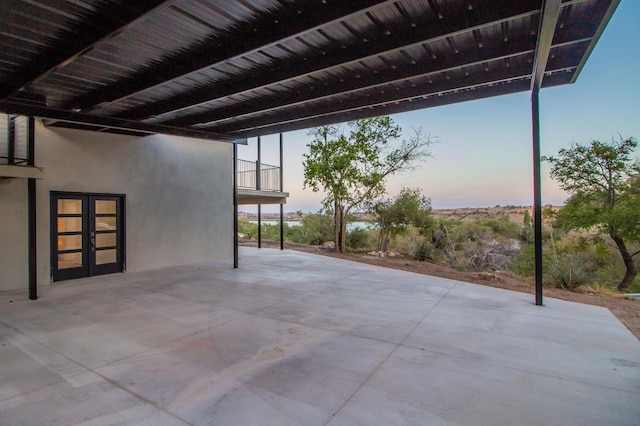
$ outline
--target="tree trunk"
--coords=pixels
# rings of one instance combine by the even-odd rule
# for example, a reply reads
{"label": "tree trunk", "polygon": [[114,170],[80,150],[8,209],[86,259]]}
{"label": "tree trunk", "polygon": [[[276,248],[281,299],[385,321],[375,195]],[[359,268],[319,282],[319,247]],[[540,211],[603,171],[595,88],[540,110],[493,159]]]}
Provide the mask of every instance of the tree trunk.
{"label": "tree trunk", "polygon": [[341,224],[339,217],[339,214],[340,210],[339,205],[337,201],[335,201],[334,204],[334,252],[339,252],[339,242],[340,232],[339,232]]}
{"label": "tree trunk", "polygon": [[385,246],[386,231],[386,227],[382,226],[381,225],[379,232],[377,246],[377,250],[379,251],[383,251]]}
{"label": "tree trunk", "polygon": [[334,252],[340,253],[344,253],[346,240],[346,217],[344,207],[337,202],[334,202]]}
{"label": "tree trunk", "polygon": [[388,244],[390,240],[390,228],[388,228],[385,233],[383,240],[382,246],[380,251],[381,251],[384,253],[386,253],[388,248]]}
{"label": "tree trunk", "polygon": [[347,233],[346,228],[347,224],[346,217],[344,214],[342,216],[340,238],[340,253],[344,253],[346,246],[346,235]]}
{"label": "tree trunk", "polygon": [[617,289],[623,291],[627,289],[633,282],[637,274],[637,268],[633,260],[632,256],[629,252],[623,239],[614,235],[610,235],[616,244],[621,255],[626,268],[625,274],[621,282],[618,284]]}

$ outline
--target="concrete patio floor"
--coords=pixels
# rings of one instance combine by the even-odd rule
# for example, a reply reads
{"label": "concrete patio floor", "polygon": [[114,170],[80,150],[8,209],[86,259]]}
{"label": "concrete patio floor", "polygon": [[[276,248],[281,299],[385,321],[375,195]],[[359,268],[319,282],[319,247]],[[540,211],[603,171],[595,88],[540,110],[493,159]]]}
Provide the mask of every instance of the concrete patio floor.
{"label": "concrete patio floor", "polygon": [[39,301],[26,300],[26,292],[0,293],[0,425],[214,424],[221,425],[417,425],[459,424],[470,425],[640,425],[640,343],[607,309],[546,298],[544,307],[534,306],[530,295],[292,251],[241,248],[241,269],[233,270],[229,261],[70,281],[41,288]]}

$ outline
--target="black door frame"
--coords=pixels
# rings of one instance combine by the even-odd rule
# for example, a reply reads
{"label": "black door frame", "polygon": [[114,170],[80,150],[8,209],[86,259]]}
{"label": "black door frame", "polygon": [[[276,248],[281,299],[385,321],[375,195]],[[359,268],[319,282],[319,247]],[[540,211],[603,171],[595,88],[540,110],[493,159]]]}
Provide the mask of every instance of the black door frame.
{"label": "black door frame", "polygon": [[[53,282],[72,279],[114,273],[124,272],[126,268],[126,247],[125,194],[73,192],[50,191],[50,230],[51,278]],[[59,199],[82,199],[82,266],[77,268],[58,269],[58,203]],[[95,212],[95,199],[116,200],[116,263],[97,265],[95,250],[91,248],[95,243],[96,234],[101,232],[96,230],[94,218],[99,217],[99,213]]]}

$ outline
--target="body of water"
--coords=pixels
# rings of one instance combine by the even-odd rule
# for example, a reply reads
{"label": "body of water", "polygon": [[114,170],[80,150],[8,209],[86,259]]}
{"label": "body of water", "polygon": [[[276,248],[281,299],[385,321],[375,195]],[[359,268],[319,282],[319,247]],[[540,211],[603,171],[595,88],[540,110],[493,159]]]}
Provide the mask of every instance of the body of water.
{"label": "body of water", "polygon": [[[351,231],[356,228],[367,229],[376,229],[376,224],[373,222],[355,221],[347,224],[347,230]],[[274,220],[261,220],[262,225],[278,226],[280,221]],[[299,221],[284,221],[284,223],[290,226],[301,226],[303,222]],[[257,224],[257,220],[251,220],[250,223]]]}

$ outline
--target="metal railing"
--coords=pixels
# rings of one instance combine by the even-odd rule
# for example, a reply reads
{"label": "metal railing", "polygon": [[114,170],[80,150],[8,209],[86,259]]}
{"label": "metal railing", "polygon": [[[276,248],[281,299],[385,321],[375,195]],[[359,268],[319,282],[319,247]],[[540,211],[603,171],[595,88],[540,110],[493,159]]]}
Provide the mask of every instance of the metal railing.
{"label": "metal railing", "polygon": [[27,165],[29,160],[28,155],[29,150],[28,137],[28,117],[22,116],[12,116],[0,113],[0,164],[11,165]]}
{"label": "metal railing", "polygon": [[238,159],[237,162],[237,187],[240,189],[249,189],[265,191],[281,192],[280,181],[280,175],[281,171],[279,167],[262,163]]}

